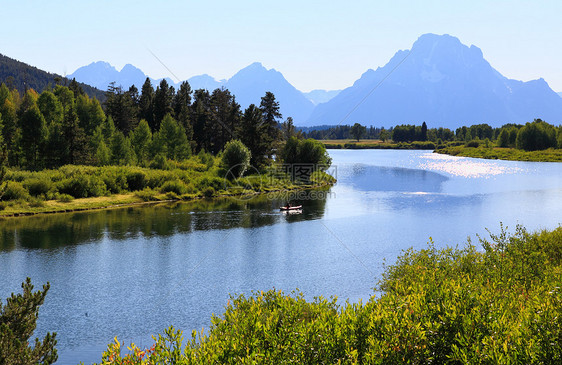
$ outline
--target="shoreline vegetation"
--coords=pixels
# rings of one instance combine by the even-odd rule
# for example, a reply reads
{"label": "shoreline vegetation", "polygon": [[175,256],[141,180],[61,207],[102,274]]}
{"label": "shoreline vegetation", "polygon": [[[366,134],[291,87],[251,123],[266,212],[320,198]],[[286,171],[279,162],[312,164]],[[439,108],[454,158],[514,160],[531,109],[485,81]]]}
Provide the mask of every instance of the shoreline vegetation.
{"label": "shoreline vegetation", "polygon": [[397,142],[397,143],[389,141],[374,140],[362,139],[359,141],[349,139],[339,140],[321,140],[327,149],[403,149],[410,150],[414,149],[425,150],[435,150],[436,146],[435,142],[425,141],[403,142]]}
{"label": "shoreline vegetation", "polygon": [[556,149],[550,148],[546,150],[534,151],[523,151],[515,148],[503,147],[469,147],[464,145],[462,146],[450,146],[438,149],[433,152],[455,156],[488,159],[494,159],[516,161],[539,162],[562,162],[562,149]]}
{"label": "shoreline vegetation", "polygon": [[466,157],[520,161],[547,162],[562,162],[562,125],[555,126],[538,119],[524,125],[518,124],[506,124],[499,128],[494,128],[487,124],[481,124],[461,127],[453,131],[447,128],[428,128],[425,122],[420,126],[412,125],[398,125],[387,130],[383,128],[366,127],[356,123],[352,126],[346,125],[332,127],[322,126],[317,129],[311,128],[303,130],[303,135],[308,138],[315,138],[324,144],[327,149],[408,149],[431,150],[438,153]]}
{"label": "shoreline vegetation", "polygon": [[221,198],[242,198],[252,195],[276,194],[327,187],[333,185],[335,179],[323,171],[317,171],[305,182],[296,181],[273,165],[259,174],[244,176],[237,179],[229,179],[221,177],[226,174],[220,166],[221,159],[217,157],[206,157],[206,165],[197,157],[179,163],[169,160],[170,170],[164,170],[125,166],[112,166],[100,167],[68,165],[55,170],[29,171],[7,171],[5,178],[4,201],[0,202],[0,219],[5,218],[32,215],[115,208],[134,205]]}
{"label": "shoreline vegetation", "polygon": [[193,331],[185,343],[182,331],[171,327],[154,338],[154,346],[142,349],[131,343],[129,354],[120,354],[124,347],[116,338],[102,355],[102,363],[121,361],[133,364],[148,364],[158,361],[192,364],[224,363],[231,364],[267,361],[273,363],[377,363],[392,364],[415,363],[450,363],[469,364],[492,363],[559,363],[562,359],[562,291],[560,287],[560,271],[562,267],[562,227],[530,233],[519,225],[512,234],[502,225],[499,234],[490,233],[490,239],[479,238],[480,249],[468,241],[464,247],[437,249],[431,238],[426,249],[404,251],[394,264],[386,268],[370,299],[365,303],[338,302],[337,298],[328,299],[320,297],[308,302],[300,291],[285,293],[275,289],[265,292],[254,292],[250,295],[233,295],[226,305],[224,315],[213,316],[209,330]]}
{"label": "shoreline vegetation", "polygon": [[[90,98],[74,79],[68,86],[47,86],[40,94],[29,88],[23,93],[2,83],[0,87],[0,217],[86,210],[153,202],[189,200],[307,189],[334,184],[334,179],[325,172],[332,162],[323,145],[296,132],[290,117],[283,121],[279,104],[271,92],[266,92],[258,104],[251,104],[244,111],[227,89],[217,89],[212,92],[202,89],[193,91],[187,81],[176,90],[163,79],[155,91],[148,77],[140,91],[133,85],[126,91],[112,83],[105,93],[103,105],[95,98]],[[309,170],[300,169],[299,176],[291,168],[296,164],[310,166]]]}
{"label": "shoreline vegetation", "polygon": [[562,162],[562,149],[558,149],[550,148],[545,150],[535,151],[526,151],[508,147],[498,147],[491,144],[487,147],[483,146],[474,147],[470,147],[466,144],[456,145],[456,143],[441,145],[437,145],[433,142],[401,142],[397,143],[377,140],[364,140],[356,141],[347,139],[345,140],[321,140],[327,149],[386,149],[409,150],[432,150],[436,153],[445,154],[453,156],[489,159],[494,159],[516,161],[539,162]]}

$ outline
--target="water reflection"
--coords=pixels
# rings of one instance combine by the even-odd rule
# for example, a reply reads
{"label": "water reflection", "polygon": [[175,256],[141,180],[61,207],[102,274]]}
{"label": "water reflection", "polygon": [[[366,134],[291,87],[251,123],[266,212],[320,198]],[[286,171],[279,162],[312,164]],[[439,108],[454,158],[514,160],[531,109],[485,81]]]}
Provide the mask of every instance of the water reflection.
{"label": "water reflection", "polygon": [[[262,196],[246,201],[231,199],[204,200],[129,207],[116,209],[3,219],[0,223],[0,250],[9,251],[20,248],[29,249],[49,249],[101,240],[106,235],[113,240],[120,240],[138,237],[169,237],[177,234],[218,229],[253,228],[271,225],[283,222],[294,222],[322,218],[327,198],[311,200],[304,199],[300,200],[288,195],[282,200],[283,195],[278,194],[273,196]],[[295,215],[282,214],[278,208],[289,200],[293,203],[304,205],[303,214]]]}
{"label": "water reflection", "polygon": [[351,174],[342,176],[340,174],[340,180],[353,186],[355,189],[363,191],[387,191],[410,192],[429,192],[438,193],[442,191],[442,184],[449,179],[438,173],[425,170],[394,167],[389,167],[371,166],[360,164],[354,164],[351,170]]}

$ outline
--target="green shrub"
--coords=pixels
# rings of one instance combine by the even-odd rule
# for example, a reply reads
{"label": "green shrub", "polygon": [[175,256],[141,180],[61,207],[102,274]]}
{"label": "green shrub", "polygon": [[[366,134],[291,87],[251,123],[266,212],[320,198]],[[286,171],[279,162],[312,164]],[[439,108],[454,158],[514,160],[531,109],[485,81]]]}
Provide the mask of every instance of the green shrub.
{"label": "green shrub", "polygon": [[181,195],[187,193],[187,188],[186,184],[181,181],[177,180],[172,180],[170,181],[166,181],[160,188],[160,192],[165,193],[172,192],[178,195]]}
{"label": "green shrub", "polygon": [[167,200],[179,200],[180,198],[180,196],[176,193],[173,191],[169,191],[165,193]]}
{"label": "green shrub", "polygon": [[118,170],[113,167],[102,167],[99,171],[99,175],[101,179],[106,187],[106,190],[113,194],[117,194],[122,192],[128,190],[128,184],[127,179],[125,175],[125,171],[120,168]]}
{"label": "green shrub", "polygon": [[74,197],[68,194],[66,194],[62,193],[64,194],[59,194],[56,196],[56,200],[59,202],[64,203],[72,202],[74,199]]}
{"label": "green shrub", "polygon": [[136,191],[143,190],[147,185],[147,178],[145,173],[141,171],[131,171],[126,174],[126,179],[129,191]]}
{"label": "green shrub", "polygon": [[208,187],[212,187],[215,191],[224,190],[227,185],[227,180],[223,178],[221,178],[214,176],[204,176],[195,181],[197,189],[201,190],[201,191]]}
{"label": "green shrub", "polygon": [[239,140],[230,140],[225,146],[222,154],[221,165],[227,172],[227,179],[235,179],[241,177],[250,165],[251,153],[249,149]]}
{"label": "green shrub", "polygon": [[45,205],[45,201],[39,198],[33,197],[32,197],[28,199],[28,203],[30,207],[44,207]]}
{"label": "green shrub", "polygon": [[213,187],[209,186],[203,190],[203,196],[207,198],[209,198],[213,197],[216,193],[215,189]]}
{"label": "green shrub", "polygon": [[166,157],[164,154],[157,154],[154,158],[150,163],[150,168],[156,169],[167,170],[171,168],[171,166]]}
{"label": "green shrub", "polygon": [[206,166],[206,170],[208,170],[212,167],[214,166],[214,158],[211,153],[206,152],[203,150],[201,150],[198,155],[197,155],[201,162],[203,164]]}
{"label": "green shrub", "polygon": [[68,178],[60,182],[58,187],[58,191],[62,194],[67,194],[72,196],[75,198],[83,198],[88,196],[88,189],[89,181],[88,177],[83,175],[79,175],[79,176]]}
{"label": "green shrub", "polygon": [[156,193],[154,190],[147,188],[146,189],[138,191],[136,191],[134,195],[139,198],[146,202],[150,201],[154,201],[158,200],[156,197]]}
{"label": "green shrub", "polygon": [[107,191],[106,185],[100,177],[96,176],[77,175],[64,180],[59,183],[58,191],[63,194],[68,194],[76,198],[96,197],[105,195]]}
{"label": "green shrub", "polygon": [[27,189],[23,185],[22,183],[13,181],[9,181],[6,186],[4,193],[2,197],[3,200],[19,200],[17,199],[25,200],[29,199],[30,195]]}
{"label": "green shrub", "polygon": [[469,141],[466,145],[468,147],[478,148],[480,144],[479,141],[475,140],[473,140]]}
{"label": "green shrub", "polygon": [[169,180],[173,178],[172,174],[171,173],[167,171],[157,170],[150,170],[148,175],[147,186],[152,189],[154,189],[158,188],[164,183]]}
{"label": "green shrub", "polygon": [[31,178],[23,182],[23,186],[29,191],[30,195],[34,196],[45,195],[45,196],[54,188],[54,184],[48,179]]}
{"label": "green shrub", "polygon": [[191,159],[180,161],[173,161],[173,165],[177,168],[183,170],[187,170],[199,172],[203,172],[208,170],[208,168],[206,164],[204,164],[192,157]]}
{"label": "green shrub", "polygon": [[409,148],[412,149],[431,150],[437,149],[436,148],[436,146],[434,142],[426,141],[414,141],[409,144]]}

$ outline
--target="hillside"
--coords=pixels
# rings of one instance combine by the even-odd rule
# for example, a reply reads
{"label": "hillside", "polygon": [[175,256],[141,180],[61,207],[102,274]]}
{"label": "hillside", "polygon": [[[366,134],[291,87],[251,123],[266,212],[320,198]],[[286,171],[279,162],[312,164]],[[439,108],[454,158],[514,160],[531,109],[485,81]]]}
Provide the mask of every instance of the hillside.
{"label": "hillside", "polygon": [[[47,72],[0,54],[0,83],[5,83],[10,87],[16,87],[20,92],[24,92],[26,88],[31,88],[39,92],[43,91],[47,87],[52,87],[58,82],[54,79],[60,78],[59,84],[68,85],[72,79],[62,77],[59,75]],[[95,97],[101,101],[105,100],[105,96],[103,91],[95,88],[87,84],[79,82],[79,84],[86,94],[91,97]]]}

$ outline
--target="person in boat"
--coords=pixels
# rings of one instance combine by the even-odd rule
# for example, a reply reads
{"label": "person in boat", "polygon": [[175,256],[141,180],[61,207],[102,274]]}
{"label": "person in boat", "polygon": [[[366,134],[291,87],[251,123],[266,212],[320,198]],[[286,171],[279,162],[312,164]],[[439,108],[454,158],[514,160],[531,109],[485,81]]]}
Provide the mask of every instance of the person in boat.
{"label": "person in boat", "polygon": [[290,202],[287,202],[286,206],[283,208],[288,209],[292,208],[291,207],[291,206]]}

